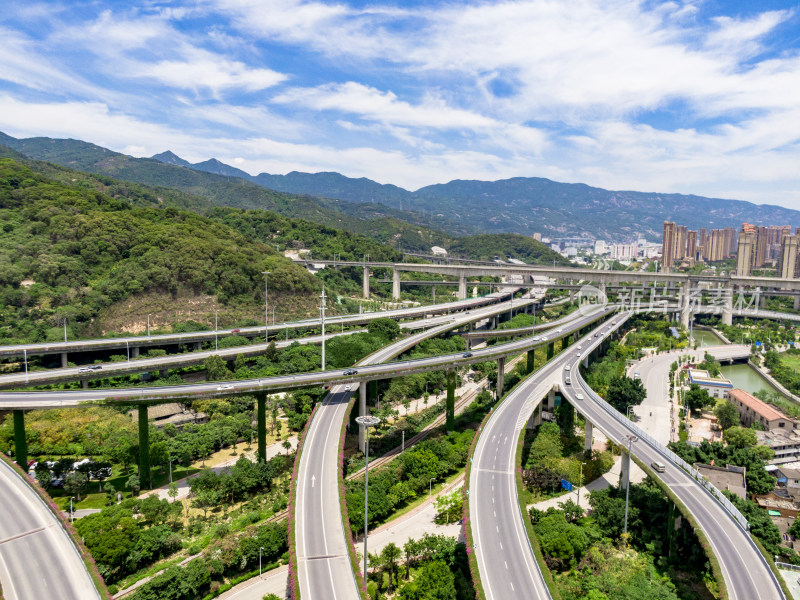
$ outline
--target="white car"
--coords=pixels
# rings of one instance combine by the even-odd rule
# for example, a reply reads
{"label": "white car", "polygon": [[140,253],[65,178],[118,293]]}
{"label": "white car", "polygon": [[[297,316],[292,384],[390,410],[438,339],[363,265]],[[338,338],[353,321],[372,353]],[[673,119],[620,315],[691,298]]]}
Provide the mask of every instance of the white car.
{"label": "white car", "polygon": [[87,367],[81,367],[79,370],[79,372],[91,372],[92,370],[91,368]]}
{"label": "white car", "polygon": [[351,386],[350,385],[346,385],[345,387],[345,391],[349,391],[351,390]]}
{"label": "white car", "polygon": [[216,386],[218,391],[231,390],[233,389],[233,386],[229,384],[225,384],[225,385]]}
{"label": "white car", "polygon": [[584,397],[582,393],[577,393],[576,395],[576,399],[580,401],[584,400]]}

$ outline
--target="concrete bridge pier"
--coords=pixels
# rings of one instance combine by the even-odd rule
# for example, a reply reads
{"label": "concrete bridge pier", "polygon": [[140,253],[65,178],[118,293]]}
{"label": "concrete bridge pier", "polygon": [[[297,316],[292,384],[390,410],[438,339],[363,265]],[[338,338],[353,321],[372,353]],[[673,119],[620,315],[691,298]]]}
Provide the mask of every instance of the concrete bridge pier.
{"label": "concrete bridge pier", "polygon": [[[359,409],[358,416],[367,416],[367,389],[368,381],[362,381],[359,386]],[[358,438],[358,445],[359,449],[362,453],[365,452],[365,428],[363,425],[359,425]]]}
{"label": "concrete bridge pier", "polygon": [[497,363],[497,383],[496,387],[497,395],[498,400],[502,398],[504,384],[504,380],[505,364],[506,360],[505,357],[499,357]]}
{"label": "concrete bridge pier", "polygon": [[688,282],[683,285],[681,297],[681,303],[680,318],[681,326],[688,329],[689,328],[690,314],[690,286]]}
{"label": "concrete bridge pier", "polygon": [[554,342],[550,342],[547,346],[547,359],[548,361],[553,358],[554,354]]}
{"label": "concrete bridge pier", "polygon": [[467,298],[467,291],[466,276],[463,272],[459,273],[458,288],[458,299],[463,300]]}
{"label": "concrete bridge pier", "polygon": [[764,291],[759,288],[757,288],[757,292],[759,293],[759,308],[761,309],[765,309],[766,307],[766,298],[765,291]]}
{"label": "concrete bridge pier", "polygon": [[535,351],[532,349],[527,352],[527,356],[526,369],[527,373],[531,373],[533,371],[535,364]]}
{"label": "concrete bridge pier", "polygon": [[64,353],[61,353],[61,367],[63,368],[67,368],[68,366],[68,356],[66,352],[62,352]]}
{"label": "concrete bridge pier", "polygon": [[168,369],[163,369],[158,371],[160,379],[161,378],[167,378],[168,376]]}
{"label": "concrete bridge pier", "polygon": [[141,489],[150,489],[150,468],[149,445],[149,426],[147,404],[140,404],[138,407],[138,422],[139,444],[139,476]]}
{"label": "concrete bridge pier", "polygon": [[256,392],[257,406],[257,438],[258,442],[257,453],[257,461],[261,463],[266,463],[266,406],[267,392]]}
{"label": "concrete bridge pier", "polygon": [[455,425],[454,421],[455,417],[454,411],[455,407],[455,384],[456,374],[455,370],[448,370],[446,376],[447,387],[446,406],[446,430],[451,431],[455,430]]}
{"label": "concrete bridge pier", "polygon": [[26,473],[28,472],[27,457],[27,443],[25,431],[24,410],[13,410],[14,436],[14,453],[15,461]]}
{"label": "concrete bridge pier", "polygon": [[732,325],[733,301],[733,288],[728,288],[723,290],[723,296],[724,302],[722,312],[722,318],[721,320],[723,325]]}
{"label": "concrete bridge pier", "polygon": [[546,407],[549,412],[554,412],[555,406],[555,396],[557,388],[557,383],[549,390],[546,402]]}
{"label": "concrete bridge pier", "polygon": [[569,295],[570,303],[574,302],[575,294],[573,289],[569,290]]}
{"label": "concrete bridge pier", "polygon": [[793,309],[796,310],[800,310],[800,295],[795,295],[793,298]]}
{"label": "concrete bridge pier", "polygon": [[393,273],[392,296],[393,299],[398,300],[400,299],[400,270],[394,269]]}
{"label": "concrete bridge pier", "polygon": [[364,300],[369,298],[369,293],[370,284],[369,286],[370,274],[370,269],[366,265],[363,269],[362,294]]}
{"label": "concrete bridge pier", "polygon": [[598,284],[598,288],[600,292],[601,296],[598,300],[601,304],[607,301],[607,284],[604,282],[599,282]]}
{"label": "concrete bridge pier", "polygon": [[140,347],[136,346],[130,348],[132,358],[138,358],[140,355]]}
{"label": "concrete bridge pier", "polygon": [[590,421],[586,420],[585,425],[585,429],[584,452],[590,452],[592,448],[593,432],[593,425]]}
{"label": "concrete bridge pier", "polygon": [[534,410],[526,425],[526,429],[532,429],[540,425],[542,421],[541,415],[542,411],[542,403],[539,403]]}
{"label": "concrete bridge pier", "polygon": [[81,377],[81,388],[84,389],[88,389],[88,378],[83,377],[82,379]]}

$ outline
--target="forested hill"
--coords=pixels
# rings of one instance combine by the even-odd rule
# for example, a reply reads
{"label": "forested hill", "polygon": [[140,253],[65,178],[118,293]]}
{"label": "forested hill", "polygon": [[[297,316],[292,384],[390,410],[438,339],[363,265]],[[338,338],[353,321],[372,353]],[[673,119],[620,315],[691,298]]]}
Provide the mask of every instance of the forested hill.
{"label": "forested hill", "polygon": [[260,243],[218,221],[186,211],[135,206],[124,198],[114,198],[90,188],[83,182],[73,185],[56,181],[13,159],[0,158],[0,313],[0,342],[41,341],[63,337],[61,324],[66,317],[69,337],[101,333],[112,314],[123,305],[128,321],[118,324],[126,327],[152,313],[154,325],[211,315],[218,309],[229,321],[263,314],[263,271],[270,270],[271,299],[285,316],[310,316],[316,314],[318,282],[313,276],[278,253],[272,245]]}

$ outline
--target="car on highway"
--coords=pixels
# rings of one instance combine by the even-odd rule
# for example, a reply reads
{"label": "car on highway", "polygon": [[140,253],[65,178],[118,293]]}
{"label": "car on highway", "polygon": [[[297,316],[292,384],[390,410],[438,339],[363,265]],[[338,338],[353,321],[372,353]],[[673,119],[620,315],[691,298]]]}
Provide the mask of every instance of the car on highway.
{"label": "car on highway", "polygon": [[345,391],[349,391],[351,390],[351,386],[349,384],[345,386]]}
{"label": "car on highway", "polygon": [[576,395],[576,399],[580,401],[584,400],[584,397],[582,393],[577,393]]}
{"label": "car on highway", "polygon": [[233,385],[227,384],[223,385],[217,386],[217,391],[231,390],[233,389]]}
{"label": "car on highway", "polygon": [[466,352],[461,356],[464,358],[469,358],[473,356],[473,353],[471,352]]}
{"label": "car on highway", "polygon": [[542,336],[540,339],[540,341],[546,341],[549,339],[545,336]]}
{"label": "car on highway", "polygon": [[93,365],[89,367],[91,368],[89,369],[96,370],[100,370],[103,368],[102,365]]}
{"label": "car on highway", "polygon": [[532,341],[537,342],[542,340],[541,336],[534,336],[532,339]]}
{"label": "car on highway", "polygon": [[657,461],[653,461],[650,466],[657,472],[662,473],[666,472],[665,471],[665,467],[664,463]]}
{"label": "car on highway", "polygon": [[240,331],[240,329],[234,329],[233,328],[232,333],[239,333]]}
{"label": "car on highway", "polygon": [[568,375],[565,379],[565,384],[567,385],[571,385],[571,379]]}
{"label": "car on highway", "polygon": [[578,351],[581,351],[583,349],[581,345],[578,345],[577,348]]}
{"label": "car on highway", "polygon": [[90,372],[93,370],[89,367],[81,367],[79,370],[79,372]]}
{"label": "car on highway", "polygon": [[343,374],[346,376],[355,375],[359,372],[355,369],[348,369],[343,372]]}
{"label": "car on highway", "polygon": [[564,368],[566,372],[571,370],[571,365],[567,364],[567,366],[566,364]]}
{"label": "car on highway", "polygon": [[558,328],[556,331],[556,333],[561,333],[563,332],[563,328]]}

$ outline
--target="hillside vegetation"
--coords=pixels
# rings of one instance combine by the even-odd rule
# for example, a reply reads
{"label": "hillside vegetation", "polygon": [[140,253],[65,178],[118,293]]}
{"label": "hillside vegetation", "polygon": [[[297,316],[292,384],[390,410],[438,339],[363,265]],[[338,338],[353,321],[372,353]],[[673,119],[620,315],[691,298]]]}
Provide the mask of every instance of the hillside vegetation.
{"label": "hillside vegetation", "polygon": [[[263,301],[263,270],[270,270],[270,286],[277,293],[301,298],[313,296],[319,286],[312,275],[276,252],[274,248],[254,241],[221,223],[193,213],[170,208],[163,209],[135,207],[130,202],[83,187],[71,187],[47,177],[12,159],[0,159],[0,276],[0,341],[40,341],[62,337],[61,324],[65,318],[72,337],[87,332],[100,312],[139,294],[158,292],[176,300],[183,294],[213,296],[220,305],[231,306],[243,305],[260,306]],[[296,301],[291,304],[303,308],[306,303]]]}

